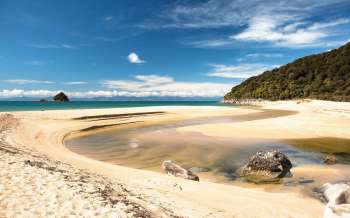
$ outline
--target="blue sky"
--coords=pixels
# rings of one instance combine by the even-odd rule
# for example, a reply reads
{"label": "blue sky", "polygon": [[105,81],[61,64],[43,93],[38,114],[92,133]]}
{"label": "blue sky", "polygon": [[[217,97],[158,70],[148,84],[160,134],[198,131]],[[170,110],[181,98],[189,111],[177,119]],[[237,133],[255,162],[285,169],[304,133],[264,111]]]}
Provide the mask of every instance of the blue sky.
{"label": "blue sky", "polygon": [[344,0],[283,0],[269,1],[247,0],[176,1],[164,0],[133,1],[127,0],[96,1],[90,0],[32,1],[0,0],[0,97],[48,97],[61,90],[67,92],[70,96],[84,98],[126,96],[144,97],[152,96],[191,97],[219,97],[226,93],[231,87],[249,77],[284,64],[303,56],[326,51],[338,47],[350,40],[350,0]]}

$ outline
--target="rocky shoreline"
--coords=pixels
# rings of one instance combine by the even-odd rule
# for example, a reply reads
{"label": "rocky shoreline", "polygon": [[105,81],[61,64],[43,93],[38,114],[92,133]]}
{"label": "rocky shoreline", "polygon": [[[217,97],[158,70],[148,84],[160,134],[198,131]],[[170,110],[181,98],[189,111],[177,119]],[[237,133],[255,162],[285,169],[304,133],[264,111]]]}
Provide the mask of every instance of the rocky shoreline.
{"label": "rocky shoreline", "polygon": [[258,106],[263,105],[270,101],[268,101],[261,99],[225,99],[221,101],[221,102],[225,104],[230,104],[246,106]]}

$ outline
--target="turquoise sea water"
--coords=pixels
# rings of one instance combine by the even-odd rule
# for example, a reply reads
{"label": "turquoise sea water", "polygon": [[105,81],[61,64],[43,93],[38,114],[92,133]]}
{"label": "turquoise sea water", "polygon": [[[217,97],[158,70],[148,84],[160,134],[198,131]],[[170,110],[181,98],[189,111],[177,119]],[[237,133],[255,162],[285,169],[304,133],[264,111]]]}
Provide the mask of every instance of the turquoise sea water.
{"label": "turquoise sea water", "polygon": [[82,109],[105,108],[135,107],[156,106],[223,106],[226,104],[223,104],[218,101],[74,101],[65,103],[61,102],[46,102],[24,101],[0,101],[0,112],[17,111],[26,111],[49,110],[54,110],[77,109]]}

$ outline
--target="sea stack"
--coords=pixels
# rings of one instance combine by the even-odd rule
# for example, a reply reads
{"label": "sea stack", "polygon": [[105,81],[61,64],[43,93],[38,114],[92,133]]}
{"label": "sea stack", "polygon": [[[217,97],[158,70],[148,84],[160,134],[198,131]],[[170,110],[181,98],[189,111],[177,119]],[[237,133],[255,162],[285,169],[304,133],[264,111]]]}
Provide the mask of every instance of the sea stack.
{"label": "sea stack", "polygon": [[56,102],[68,102],[70,101],[66,94],[65,94],[62,92],[59,93],[55,96],[54,96],[53,100]]}

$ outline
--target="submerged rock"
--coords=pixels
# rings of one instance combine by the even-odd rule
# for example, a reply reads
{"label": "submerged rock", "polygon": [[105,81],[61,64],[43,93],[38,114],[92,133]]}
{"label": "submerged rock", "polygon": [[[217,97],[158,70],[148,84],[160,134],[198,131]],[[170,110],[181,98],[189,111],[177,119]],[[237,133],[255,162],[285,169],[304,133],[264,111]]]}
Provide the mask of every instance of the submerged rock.
{"label": "submerged rock", "polygon": [[59,102],[68,102],[70,101],[68,97],[67,98],[67,94],[66,96],[63,92],[58,93],[55,97],[54,95],[54,99],[53,97],[54,101]]}
{"label": "submerged rock", "polygon": [[187,170],[191,171],[192,173],[196,173],[209,172],[210,170],[210,168],[202,167],[192,167]]}
{"label": "submerged rock", "polygon": [[321,190],[327,202],[324,212],[324,217],[329,218],[346,218],[350,217],[350,187],[348,184],[342,183],[335,184],[325,183],[321,188]]}
{"label": "submerged rock", "polygon": [[251,156],[247,164],[240,169],[237,173],[239,176],[244,177],[249,181],[257,183],[271,182],[278,181],[285,176],[290,173],[290,169],[292,168],[292,164],[288,157],[284,154],[278,151],[274,150],[268,151],[258,151],[255,155]]}
{"label": "submerged rock", "polygon": [[324,163],[330,165],[336,164],[337,163],[337,159],[336,156],[332,155],[326,155],[324,158]]}
{"label": "submerged rock", "polygon": [[185,169],[178,165],[174,163],[170,160],[166,160],[162,163],[162,167],[167,173],[176,177],[180,177],[186,179],[197,181],[199,181],[199,177],[191,172],[191,171]]}
{"label": "submerged rock", "polygon": [[287,179],[283,181],[283,185],[286,186],[292,186],[305,185],[316,182],[312,179],[304,178],[305,177],[300,177],[296,179]]}

